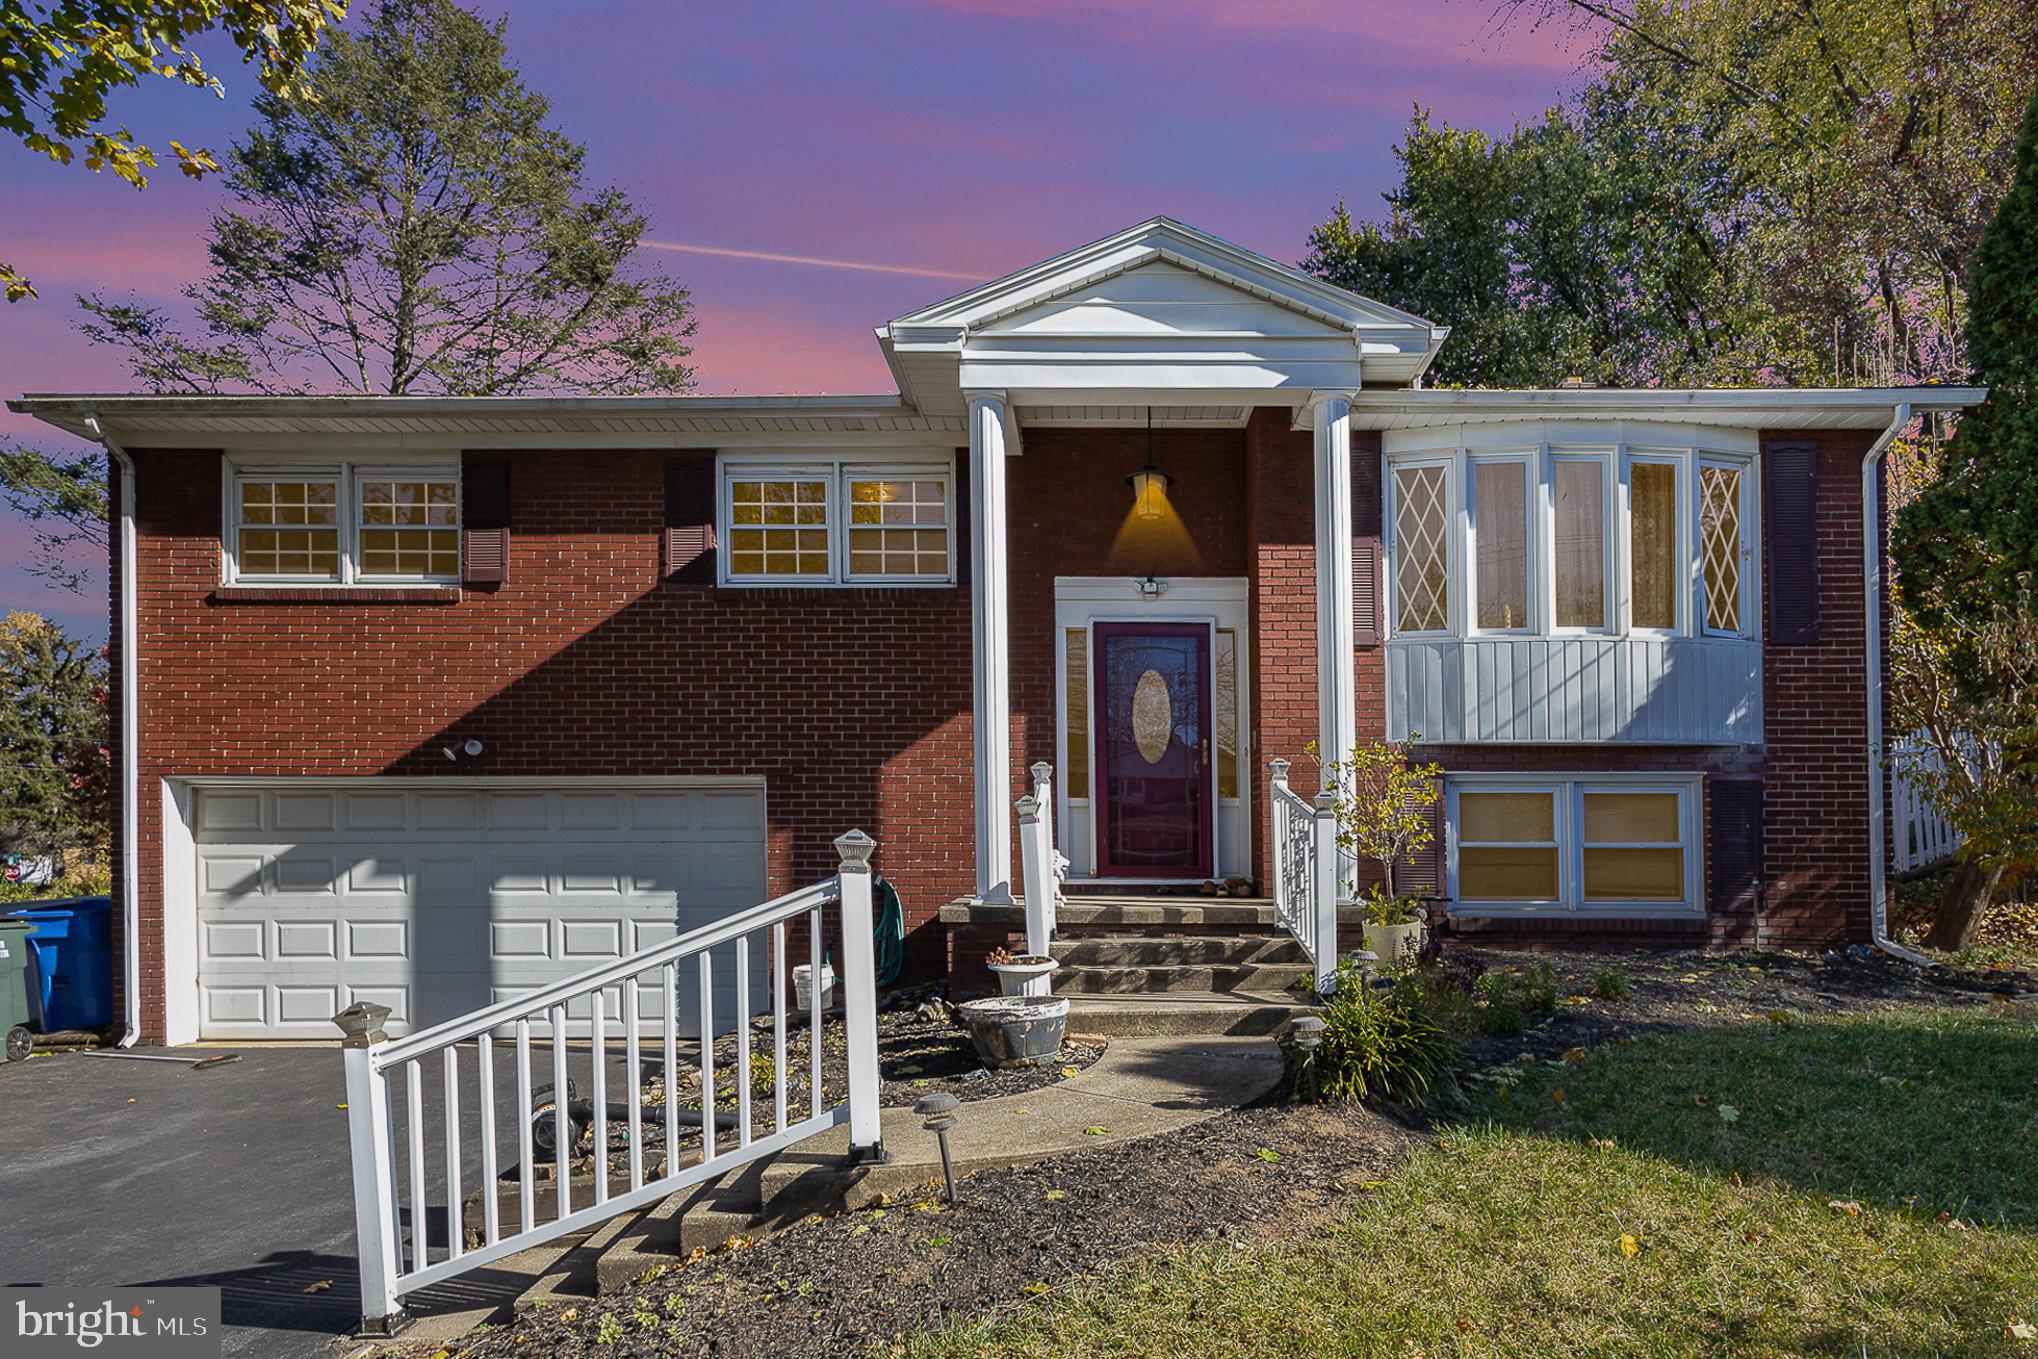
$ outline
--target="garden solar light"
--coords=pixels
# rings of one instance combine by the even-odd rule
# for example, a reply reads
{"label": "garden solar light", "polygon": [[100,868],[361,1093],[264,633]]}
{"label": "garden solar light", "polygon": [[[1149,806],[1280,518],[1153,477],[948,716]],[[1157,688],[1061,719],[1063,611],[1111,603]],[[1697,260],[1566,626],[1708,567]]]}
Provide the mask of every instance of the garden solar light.
{"label": "garden solar light", "polygon": [[923,1127],[936,1134],[946,1182],[947,1200],[952,1207],[957,1201],[956,1183],[948,1137],[949,1131],[958,1123],[954,1113],[961,1103],[955,1095],[945,1092],[936,1092],[923,1097],[914,1105],[914,1110],[923,1117]]}
{"label": "garden solar light", "polygon": [[1322,1040],[1325,1022],[1320,1016],[1311,1014],[1299,1017],[1291,1022],[1289,1033],[1291,1040],[1301,1052],[1308,1085],[1309,1098],[1312,1103],[1316,1101],[1315,1053]]}

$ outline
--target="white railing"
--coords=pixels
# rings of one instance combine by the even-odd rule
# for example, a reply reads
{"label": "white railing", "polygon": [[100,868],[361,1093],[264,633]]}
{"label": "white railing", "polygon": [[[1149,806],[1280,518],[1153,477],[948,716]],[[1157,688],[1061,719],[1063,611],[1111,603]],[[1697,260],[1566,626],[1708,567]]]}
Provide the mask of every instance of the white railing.
{"label": "white railing", "polygon": [[[360,1002],[334,1018],[343,1031],[364,1333],[392,1334],[406,1321],[400,1300],[420,1289],[633,1210],[847,1122],[852,1162],[881,1162],[870,837],[854,830],[838,839],[839,874],[661,944],[448,1022],[389,1041],[380,1029],[389,1008]],[[839,902],[847,1068],[842,1100],[829,1105],[822,1089],[823,908]],[[789,1104],[787,1059],[788,926],[804,916],[812,978],[807,1009],[811,1068],[804,1118]],[[753,1125],[750,949],[762,937],[768,946],[773,1107]],[[733,1030],[737,1039],[733,1116],[718,1109],[715,1073],[716,1016],[713,948],[734,946]],[[474,1073],[482,1221],[477,1245],[467,1248],[463,1192],[462,1067]],[[627,1188],[611,1183],[608,1072],[611,1036],[620,1027],[626,1063]],[[689,963],[698,985],[697,1065],[702,1109],[685,1110],[680,1089],[681,980]],[[429,1233],[426,1064],[437,1065],[443,1150],[433,1188],[443,1188],[447,1229],[442,1243]],[[646,1041],[663,1050],[664,1106],[645,1108],[637,1088]],[[585,1058],[590,1100],[570,1099],[568,1022],[587,1025]],[[532,1101],[534,1028],[542,1028],[549,1051],[551,1109],[540,1117]],[[586,1205],[576,1207],[573,1173],[580,1130],[592,1123],[593,1164]],[[498,1060],[511,1056],[514,1129],[498,1128]],[[516,1172],[518,1202],[508,1223],[497,1172],[506,1157]],[[647,1168],[644,1123],[662,1121],[661,1163]],[[550,1140],[551,1194],[538,1194],[539,1140]],[[403,1091],[400,1136],[392,1086]],[[510,1037],[514,1050],[499,1054],[497,1036]],[[399,1145],[408,1176],[398,1179]]]}
{"label": "white railing", "polygon": [[1913,778],[1910,771],[1922,767],[1938,768],[1942,758],[1922,736],[1911,736],[1890,744],[1891,796],[1895,867],[1901,873],[1935,864],[1949,857],[1962,842],[1963,836],[1935,809],[1927,787]]}
{"label": "white railing", "polygon": [[1319,994],[1326,994],[1333,983],[1337,959],[1337,911],[1340,855],[1337,840],[1334,794],[1321,793],[1311,802],[1303,799],[1288,786],[1289,760],[1271,760],[1270,834],[1276,921],[1300,942],[1314,966],[1314,981]]}
{"label": "white railing", "polygon": [[1031,765],[1033,792],[1016,803],[1020,828],[1020,853],[1028,954],[1046,957],[1056,928],[1065,862],[1057,850],[1053,823],[1054,799],[1051,764],[1042,762]]}

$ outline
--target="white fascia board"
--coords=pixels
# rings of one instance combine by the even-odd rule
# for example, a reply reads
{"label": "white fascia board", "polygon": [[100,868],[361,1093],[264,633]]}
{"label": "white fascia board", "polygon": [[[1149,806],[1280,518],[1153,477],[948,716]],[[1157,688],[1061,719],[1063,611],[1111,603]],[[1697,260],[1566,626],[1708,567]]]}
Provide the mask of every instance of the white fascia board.
{"label": "white fascia board", "polygon": [[1384,430],[1473,423],[1552,420],[1640,420],[1747,426],[1882,428],[1897,405],[1909,404],[1915,411],[1967,409],[1986,399],[1985,388],[1931,386],[1912,388],[1791,389],[1781,388],[1612,389],[1433,389],[1361,393],[1353,402],[1354,427]]}

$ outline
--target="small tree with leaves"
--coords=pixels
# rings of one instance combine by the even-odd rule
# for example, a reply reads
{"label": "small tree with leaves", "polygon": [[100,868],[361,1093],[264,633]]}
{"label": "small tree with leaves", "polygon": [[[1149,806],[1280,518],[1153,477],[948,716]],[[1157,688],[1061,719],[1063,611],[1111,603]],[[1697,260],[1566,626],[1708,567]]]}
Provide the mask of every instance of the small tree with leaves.
{"label": "small tree with leaves", "polygon": [[1380,863],[1385,894],[1392,901],[1397,895],[1394,879],[1394,863],[1427,849],[1435,842],[1431,813],[1437,801],[1444,771],[1440,764],[1417,761],[1410,748],[1420,733],[1412,733],[1409,742],[1367,741],[1354,746],[1347,758],[1321,766],[1323,786],[1334,794],[1339,848]]}
{"label": "small tree with leaves", "polygon": [[107,669],[103,650],[83,644],[40,615],[16,610],[0,621],[0,849],[47,856],[80,849],[93,857],[104,853],[109,839],[110,763],[108,753]]}

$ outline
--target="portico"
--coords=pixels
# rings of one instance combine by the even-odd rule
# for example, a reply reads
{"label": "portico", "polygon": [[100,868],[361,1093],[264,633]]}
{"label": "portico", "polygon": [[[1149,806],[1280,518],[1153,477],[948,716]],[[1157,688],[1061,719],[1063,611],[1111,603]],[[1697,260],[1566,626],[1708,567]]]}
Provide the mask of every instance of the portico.
{"label": "portico", "polygon": [[[1311,435],[1315,738],[1322,752],[1347,752],[1357,737],[1354,604],[1377,602],[1378,576],[1355,582],[1354,562],[1377,574],[1378,544],[1354,545],[1350,404],[1362,387],[1415,384],[1446,333],[1424,320],[1317,282],[1298,271],[1163,217],[903,317],[877,332],[905,397],[927,411],[948,410],[966,419],[974,736],[975,895],[983,903],[1010,902],[1014,888],[1013,802],[1028,787],[1013,728],[1014,649],[1042,651],[1044,638],[1015,637],[1012,562],[1033,552],[1040,524],[1014,525],[1013,482],[1028,478],[1027,431],[1094,430],[1099,456],[1127,462],[1098,472],[1103,485],[1140,467],[1105,431],[1145,431],[1148,461],[1190,431],[1243,431],[1256,412],[1285,411],[1290,429]],[[1054,751],[1083,783],[1081,799],[1064,786],[1057,837],[1075,878],[1164,880],[1228,869],[1250,877],[1250,763],[1258,740],[1243,659],[1258,643],[1247,620],[1218,616],[1228,590],[1243,597],[1246,571],[1207,559],[1186,522],[1172,551],[1109,550],[1050,578],[1055,607]],[[1131,777],[1113,776],[1108,716],[1149,724]],[[1105,663],[1140,637],[1121,695]],[[1167,849],[1166,816],[1183,816],[1180,853]],[[1228,720],[1201,690],[1206,686],[1234,704]],[[1213,490],[1183,483],[1176,490],[1183,503]],[[1158,695],[1166,694],[1168,739],[1159,734]],[[1047,743],[1027,730],[1028,759]],[[1213,850],[1195,859],[1206,826]],[[1078,692],[1072,647],[1084,657]],[[1230,544],[1231,528],[1203,529]]]}

